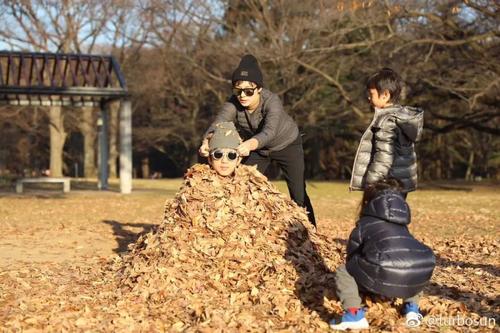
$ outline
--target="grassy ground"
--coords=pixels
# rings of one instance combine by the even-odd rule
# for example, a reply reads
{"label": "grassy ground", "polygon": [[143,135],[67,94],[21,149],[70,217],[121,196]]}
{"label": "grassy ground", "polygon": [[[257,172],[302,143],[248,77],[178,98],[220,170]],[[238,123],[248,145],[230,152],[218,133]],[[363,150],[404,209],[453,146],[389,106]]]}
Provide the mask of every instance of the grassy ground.
{"label": "grassy ground", "polygon": [[[96,257],[106,257],[126,250],[129,243],[134,242],[138,234],[161,222],[165,200],[174,196],[183,180],[169,180],[134,180],[134,192],[129,195],[119,194],[117,181],[111,182],[110,191],[95,191],[96,183],[82,180],[72,182],[72,192],[64,195],[54,188],[42,190],[28,187],[23,195],[15,194],[10,187],[4,187],[0,194],[0,272],[28,266],[42,269],[46,263],[70,263],[74,265]],[[498,241],[500,233],[500,186],[492,184],[484,185],[461,183],[433,183],[423,185],[420,190],[409,195],[408,200],[412,210],[412,223],[410,228],[418,238],[425,241],[435,249],[441,266],[436,275],[440,282],[439,286],[444,288],[444,278],[438,276],[455,275],[453,290],[448,286],[442,293],[448,297],[457,291],[473,295],[463,300],[459,294],[455,299],[460,300],[472,311],[481,316],[498,316],[499,272]],[[360,192],[349,193],[347,182],[308,182],[307,186],[318,220],[318,232],[341,241],[346,240],[354,223],[360,198]],[[286,192],[286,183],[276,181],[277,187]],[[484,298],[491,301],[485,305],[481,305]]]}

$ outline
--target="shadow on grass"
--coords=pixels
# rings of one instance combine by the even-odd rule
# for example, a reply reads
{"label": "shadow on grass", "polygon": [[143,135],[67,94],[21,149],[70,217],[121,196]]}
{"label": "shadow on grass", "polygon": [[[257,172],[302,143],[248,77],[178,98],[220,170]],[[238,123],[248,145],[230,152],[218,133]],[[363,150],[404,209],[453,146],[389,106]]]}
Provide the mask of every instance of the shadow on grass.
{"label": "shadow on grass", "polygon": [[[16,182],[15,179],[8,182],[4,181],[0,183],[0,196],[15,196],[33,198],[33,197],[40,198],[64,198],[65,193],[62,192],[63,188],[62,184],[46,183],[23,183],[23,193],[16,193]],[[71,178],[70,183],[70,195],[72,191],[78,190],[89,191],[100,191],[97,185],[97,181],[91,181]],[[110,192],[119,192],[120,190],[119,185],[115,184],[110,184],[108,189],[104,190]]]}
{"label": "shadow on grass", "polygon": [[[62,193],[62,184],[48,184],[42,183],[24,184],[23,189],[23,193],[16,193],[15,188],[15,181],[10,183],[5,182],[0,182],[0,197],[7,197],[23,199],[31,199],[35,198],[40,199],[63,199],[77,191],[81,192],[96,193],[120,193],[120,185],[115,183],[110,183],[107,189],[103,190],[98,190],[97,181],[93,180],[77,179],[71,179],[71,188],[69,193]],[[178,191],[178,189],[155,187],[137,187],[132,189],[132,194],[137,194],[141,195],[146,194],[159,195],[163,195],[167,197],[173,197]]]}
{"label": "shadow on grass", "polygon": [[[285,258],[293,264],[299,277],[296,283],[295,293],[305,307],[317,311],[321,318],[327,322],[333,315],[323,306],[324,298],[336,299],[335,290],[334,272],[330,271],[310,240],[306,229],[302,226],[294,226],[289,229],[288,247]],[[448,286],[432,281],[424,289],[424,295],[430,295],[449,300],[462,302],[470,312],[475,313],[482,317],[495,318],[496,322],[500,321],[500,315],[497,310],[500,306],[500,297],[493,297],[453,286]],[[500,276],[500,268],[493,265],[468,263],[461,261],[454,261],[437,256],[437,266],[445,267],[452,266],[459,266],[465,268],[481,269],[495,276]],[[393,301],[392,299],[360,291],[360,297],[365,301],[366,297],[370,297],[373,301]],[[333,237],[332,241],[346,247],[347,240]]]}
{"label": "shadow on grass", "polygon": [[[459,301],[465,304],[469,311],[476,313],[483,317],[495,318],[497,322],[500,321],[500,314],[494,310],[500,308],[500,297],[489,297],[485,295],[453,286],[447,286],[432,281],[425,289],[426,294],[437,296],[444,299]],[[462,261],[451,260],[437,255],[436,258],[436,265],[440,267],[459,267],[464,268],[479,269],[483,270],[496,277],[500,276],[500,267],[494,265],[470,263]]]}
{"label": "shadow on grass", "polygon": [[473,191],[473,187],[471,187],[463,185],[447,184],[435,183],[426,183],[422,184],[419,184],[418,189],[419,191],[423,190],[424,191],[433,191],[437,190],[448,191],[471,192]]}
{"label": "shadow on grass", "polygon": [[331,299],[336,299],[335,290],[334,273],[328,268],[315,246],[310,240],[308,231],[301,223],[297,223],[289,227],[287,242],[287,250],[285,254],[285,259],[292,263],[299,277],[295,284],[295,294],[304,306],[312,311],[315,310],[323,321],[328,322],[334,316],[324,305],[324,298]]}
{"label": "shadow on grass", "polygon": [[[148,193],[159,194],[169,196],[174,196],[178,192],[178,188],[173,189],[158,187],[160,188],[155,187],[133,186],[132,190],[132,194],[143,194]],[[72,180],[71,183],[72,189],[76,190],[87,191],[99,191],[97,187],[97,181],[81,180]],[[108,192],[120,193],[120,185],[115,183],[110,183],[105,191]]]}
{"label": "shadow on grass", "polygon": [[3,184],[0,187],[0,197],[7,197],[23,199],[62,199],[66,198],[66,194],[62,192],[62,184],[24,184],[22,193],[16,193],[15,186],[15,181],[11,184]]}
{"label": "shadow on grass", "polygon": [[[74,190],[100,191],[98,187],[98,182],[94,180],[75,179],[71,179],[71,189]],[[116,192],[120,192],[120,188],[119,184],[109,183],[107,188],[106,191]]]}
{"label": "shadow on grass", "polygon": [[18,194],[10,192],[0,192],[0,198],[5,197],[3,198],[7,197],[19,199],[65,199],[67,195],[60,193],[52,193],[44,191],[29,191],[31,192],[20,194]]}
{"label": "shadow on grass", "polygon": [[[137,241],[140,236],[149,232],[153,230],[158,226],[154,224],[136,223],[123,223],[113,220],[103,220],[102,222],[111,226],[118,245],[113,251],[118,254],[128,251],[128,245],[133,243]],[[125,227],[138,228],[143,228],[138,232],[134,232],[127,229]]]}
{"label": "shadow on grass", "polygon": [[436,256],[436,262],[438,266],[445,267],[456,267],[458,266],[462,268],[465,268],[480,269],[485,271],[492,275],[496,276],[500,276],[500,267],[494,265],[484,264],[470,263],[462,261],[458,261],[452,260],[438,256]]}
{"label": "shadow on grass", "polygon": [[458,288],[459,287],[442,285],[435,282],[430,282],[428,286],[425,287],[424,292],[425,294],[440,297],[438,298],[462,302],[466,306],[468,311],[475,313],[482,317],[495,318],[497,323],[500,319],[500,315],[497,310],[500,306],[500,297],[489,297],[480,293],[476,293]]}

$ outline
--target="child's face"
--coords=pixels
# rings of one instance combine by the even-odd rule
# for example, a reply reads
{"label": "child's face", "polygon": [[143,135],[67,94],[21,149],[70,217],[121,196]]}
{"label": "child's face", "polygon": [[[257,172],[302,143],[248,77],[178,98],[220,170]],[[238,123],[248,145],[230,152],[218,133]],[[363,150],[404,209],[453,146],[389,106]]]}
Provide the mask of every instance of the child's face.
{"label": "child's face", "polygon": [[256,84],[252,82],[246,81],[237,81],[233,88],[233,93],[237,98],[241,105],[246,108],[253,106],[258,105],[260,97],[260,92],[263,88],[257,88]]}
{"label": "child's face", "polygon": [[224,176],[229,176],[233,174],[236,168],[241,162],[241,158],[238,154],[236,150],[230,149],[224,148],[226,149],[217,149],[210,152],[209,162],[212,167],[219,175]]}
{"label": "child's face", "polygon": [[377,90],[378,89],[372,88],[368,90],[368,98],[372,106],[376,107],[377,108],[383,108],[393,104],[389,102],[391,97],[389,91],[385,90],[380,95]]}

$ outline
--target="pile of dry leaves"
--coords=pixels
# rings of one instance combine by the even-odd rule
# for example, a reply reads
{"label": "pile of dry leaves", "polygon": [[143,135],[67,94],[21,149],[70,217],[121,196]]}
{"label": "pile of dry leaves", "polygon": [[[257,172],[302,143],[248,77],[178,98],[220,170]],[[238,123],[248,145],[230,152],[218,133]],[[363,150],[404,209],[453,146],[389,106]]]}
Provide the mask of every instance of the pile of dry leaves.
{"label": "pile of dry leaves", "polygon": [[[186,174],[184,183],[177,195],[166,204],[164,221],[153,231],[140,237],[127,254],[109,262],[89,261],[88,266],[67,267],[54,265],[42,271],[31,267],[11,273],[0,274],[0,304],[7,305],[0,309],[0,322],[9,330],[43,329],[51,331],[72,330],[109,331],[193,331],[202,332],[225,331],[309,331],[328,330],[328,320],[342,310],[334,295],[333,271],[344,259],[345,244],[333,235],[319,235],[312,229],[303,210],[281,193],[253,167],[240,166],[234,178],[220,178],[208,165],[195,165]],[[453,287],[453,276],[460,265],[453,258],[453,251],[442,251],[450,257],[439,256],[440,266],[422,301],[422,311],[434,315],[452,316],[459,314],[475,317],[492,314],[499,301],[495,299],[496,268],[480,277],[484,282],[493,284],[492,293],[468,305],[455,294],[461,291]],[[368,318],[375,329],[403,331],[407,329],[396,307],[401,300],[367,299]],[[498,242],[492,238],[479,245],[490,254],[498,253]],[[441,249],[457,248],[459,244],[446,244],[425,240],[440,253]]]}
{"label": "pile of dry leaves", "polygon": [[[141,237],[119,264],[122,290],[124,294],[128,291],[152,307],[161,309],[163,318],[181,328],[214,328],[283,329],[305,320],[301,300],[307,300],[307,295],[297,296],[297,289],[305,295],[310,284],[331,279],[316,247],[322,242],[309,227],[305,211],[283,195],[254,168],[243,166],[237,170],[237,176],[232,178],[219,178],[212,169],[205,165],[197,165],[188,171],[184,185],[173,201],[167,202],[164,221],[156,231]],[[340,259],[340,250],[331,255]],[[310,241],[314,237],[316,246]]]}

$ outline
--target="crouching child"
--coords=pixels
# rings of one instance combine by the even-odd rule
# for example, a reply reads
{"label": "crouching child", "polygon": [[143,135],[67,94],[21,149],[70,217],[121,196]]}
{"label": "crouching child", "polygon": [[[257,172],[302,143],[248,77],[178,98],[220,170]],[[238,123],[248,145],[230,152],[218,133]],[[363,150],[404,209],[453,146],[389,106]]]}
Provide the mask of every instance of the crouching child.
{"label": "crouching child", "polygon": [[366,187],[362,200],[359,219],[349,238],[347,249],[346,264],[339,267],[335,274],[337,294],[342,303],[344,312],[339,323],[333,319],[330,323],[331,328],[338,330],[357,329],[366,329],[370,327],[365,315],[365,311],[361,306],[359,291],[375,294],[391,298],[403,298],[404,302],[402,312],[407,321],[421,319],[418,303],[421,292],[432,276],[435,265],[435,257],[431,249],[414,238],[407,229],[411,219],[410,209],[403,195],[404,189],[400,181],[393,179],[383,179]]}

